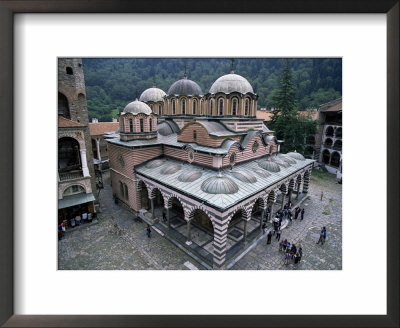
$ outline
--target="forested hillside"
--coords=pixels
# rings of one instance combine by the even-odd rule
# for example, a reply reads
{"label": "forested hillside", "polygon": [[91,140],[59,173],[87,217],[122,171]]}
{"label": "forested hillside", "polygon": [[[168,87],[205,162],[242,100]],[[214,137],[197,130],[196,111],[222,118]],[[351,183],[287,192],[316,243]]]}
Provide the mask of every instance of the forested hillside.
{"label": "forested hillside", "polygon": [[[188,78],[198,83],[205,94],[217,78],[230,72],[231,63],[229,59],[216,58],[212,59],[195,58],[161,59],[157,58],[145,59],[132,59],[128,58],[116,59],[93,59],[85,58],[83,64],[86,84],[89,118],[95,117],[102,121],[109,121],[130,102],[140,95],[145,89],[152,87],[154,78],[158,87],[167,92],[172,83],[182,78],[186,64]],[[299,110],[316,107],[341,96],[342,90],[342,59],[317,59],[291,59],[290,63],[293,73],[294,82],[297,88],[297,98],[299,102]],[[243,76],[250,82],[259,97],[258,103],[260,107],[271,107],[273,92],[277,86],[283,63],[282,59],[245,59],[237,58],[234,63],[235,73]]]}

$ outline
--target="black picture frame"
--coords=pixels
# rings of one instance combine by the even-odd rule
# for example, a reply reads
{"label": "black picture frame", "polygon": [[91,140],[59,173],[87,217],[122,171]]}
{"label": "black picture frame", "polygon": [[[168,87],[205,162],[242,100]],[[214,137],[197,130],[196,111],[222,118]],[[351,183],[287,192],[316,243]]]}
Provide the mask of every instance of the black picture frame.
{"label": "black picture frame", "polygon": [[[174,327],[222,326],[235,327],[337,327],[399,327],[399,200],[399,86],[399,0],[279,0],[263,1],[251,0],[215,1],[205,0],[196,2],[181,0],[126,1],[122,0],[64,1],[45,0],[39,1],[0,0],[0,61],[1,65],[0,84],[0,134],[0,145],[3,154],[0,158],[0,204],[1,208],[0,231],[0,323],[5,327],[155,327],[169,326]],[[161,316],[125,315],[121,316],[59,315],[14,315],[13,299],[13,201],[17,204],[18,199],[13,194],[14,163],[13,158],[13,115],[13,18],[15,13],[130,13],[136,13],[366,13],[385,13],[387,17],[387,228],[387,315],[351,315],[343,316],[337,315],[245,316],[195,316],[179,315]]]}

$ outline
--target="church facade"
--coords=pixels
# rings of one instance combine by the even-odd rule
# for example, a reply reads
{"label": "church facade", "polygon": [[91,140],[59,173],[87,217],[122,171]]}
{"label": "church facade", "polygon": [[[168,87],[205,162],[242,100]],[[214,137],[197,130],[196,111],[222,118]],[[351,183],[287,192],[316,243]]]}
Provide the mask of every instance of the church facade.
{"label": "church facade", "polygon": [[280,154],[280,142],[256,115],[258,96],[245,78],[231,71],[214,82],[208,93],[204,94],[198,84],[185,76],[171,85],[167,93],[154,86],[144,91],[140,97],[126,106],[119,116],[119,130],[106,136],[109,154],[111,182],[114,196],[135,212],[148,218],[168,236],[199,256],[203,260],[214,268],[224,268],[236,252],[263,233],[263,219],[266,208],[272,213],[283,208],[284,204],[296,194],[296,198],[308,192],[310,176],[314,161],[305,158],[294,150],[287,154]]}

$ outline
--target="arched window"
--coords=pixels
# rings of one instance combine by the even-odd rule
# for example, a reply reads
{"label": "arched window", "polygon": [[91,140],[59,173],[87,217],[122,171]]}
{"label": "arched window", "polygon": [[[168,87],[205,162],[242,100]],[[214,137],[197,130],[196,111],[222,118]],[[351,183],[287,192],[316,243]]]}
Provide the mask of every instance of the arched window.
{"label": "arched window", "polygon": [[124,188],[124,198],[127,200],[129,200],[128,189],[126,184],[123,184]]}
{"label": "arched window", "polygon": [[182,99],[182,115],[186,115],[186,100],[184,99]]}
{"label": "arched window", "polygon": [[209,115],[213,115],[213,98],[212,100],[211,98],[210,103]]}
{"label": "arched window", "polygon": [[73,71],[72,67],[66,67],[66,74],[71,75],[73,75]]}
{"label": "arched window", "polygon": [[218,114],[219,116],[223,116],[223,100],[221,97],[218,102]]}
{"label": "arched window", "polygon": [[119,180],[120,194],[121,198],[124,198],[124,186],[122,182],[120,181]]}
{"label": "arched window", "polygon": [[70,119],[70,114],[68,100],[65,95],[59,92],[58,93],[58,115]]}
{"label": "arched window", "polygon": [[197,100],[193,100],[193,115],[196,115],[197,107]]}
{"label": "arched window", "polygon": [[162,108],[160,104],[158,107],[158,114],[161,115],[162,115]]}
{"label": "arched window", "polygon": [[59,172],[67,172],[77,170],[81,170],[80,146],[78,140],[68,137],[63,137],[58,140],[58,164]]}
{"label": "arched window", "polygon": [[149,122],[149,130],[151,133],[152,129],[152,120],[150,117]]}
{"label": "arched window", "polygon": [[131,119],[129,119],[129,122],[130,132],[133,132],[133,120]]}
{"label": "arched window", "polygon": [[196,141],[197,137],[197,133],[195,129],[193,132],[193,140]]}
{"label": "arched window", "polygon": [[204,113],[204,102],[205,101],[201,100],[200,105],[200,112],[201,110],[200,114],[203,115]]}
{"label": "arched window", "polygon": [[176,111],[176,107],[175,100],[174,98],[172,101],[172,114],[175,115]]}
{"label": "arched window", "polygon": [[82,186],[78,185],[75,185],[71,186],[64,190],[63,196],[72,195],[72,194],[85,193],[85,189]]}
{"label": "arched window", "polygon": [[237,100],[235,97],[232,102],[232,115],[235,116],[237,115]]}
{"label": "arched window", "polygon": [[248,116],[249,110],[249,99],[246,99],[245,102],[245,110],[244,115],[247,116]]}
{"label": "arched window", "polygon": [[140,119],[140,132],[144,132],[144,123],[143,119]]}

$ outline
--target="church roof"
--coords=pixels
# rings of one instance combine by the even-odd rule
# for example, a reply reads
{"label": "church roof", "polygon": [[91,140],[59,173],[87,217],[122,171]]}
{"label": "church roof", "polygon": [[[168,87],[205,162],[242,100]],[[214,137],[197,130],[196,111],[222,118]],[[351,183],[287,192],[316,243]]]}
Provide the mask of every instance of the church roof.
{"label": "church roof", "polygon": [[102,135],[107,132],[112,132],[117,130],[119,126],[119,122],[100,122],[98,123],[89,123],[89,128],[90,134],[91,136]]}
{"label": "church roof", "polygon": [[170,87],[168,91],[168,95],[176,95],[195,96],[203,95],[203,93],[200,87],[197,83],[193,81],[188,79],[186,77],[173,83]]}
{"label": "church roof", "polygon": [[[219,178],[219,173],[214,170],[191,163],[184,162],[168,158],[164,158],[164,162],[158,162],[162,165],[150,165],[151,167],[145,163],[135,167],[138,178],[143,177],[172,189],[188,195],[212,207],[224,210],[232,206],[280,181],[286,177],[308,166],[311,166],[314,160],[307,159],[304,161],[299,161],[287,168],[281,167],[278,172],[268,172],[258,166],[257,160],[236,164],[233,170],[226,170],[222,171]],[[199,176],[191,182],[183,181],[182,176],[186,176],[190,177],[194,174]],[[169,172],[171,167],[179,167],[179,170],[169,174],[166,179],[165,170]],[[237,173],[251,178],[241,178]],[[264,170],[266,174],[262,174]],[[201,175],[197,173],[201,171]],[[265,158],[262,159],[266,162]]]}
{"label": "church roof", "polygon": [[150,115],[152,112],[151,108],[148,105],[143,102],[139,101],[136,98],[136,100],[132,102],[127,105],[126,106],[123,111],[125,113],[129,112],[135,115],[142,113],[146,115]]}
{"label": "church roof", "polygon": [[61,128],[66,128],[81,127],[85,127],[85,125],[78,122],[73,121],[69,119],[65,118],[61,116],[58,116],[58,127]]}

